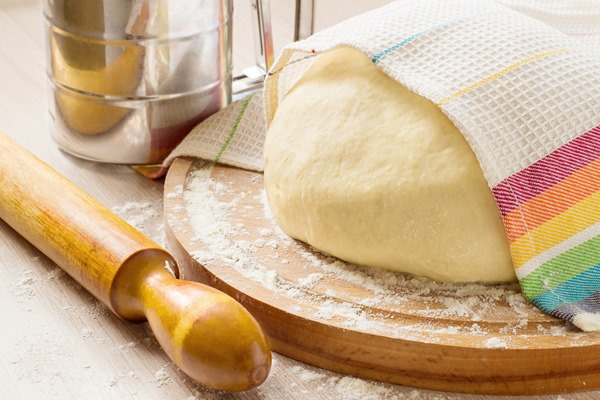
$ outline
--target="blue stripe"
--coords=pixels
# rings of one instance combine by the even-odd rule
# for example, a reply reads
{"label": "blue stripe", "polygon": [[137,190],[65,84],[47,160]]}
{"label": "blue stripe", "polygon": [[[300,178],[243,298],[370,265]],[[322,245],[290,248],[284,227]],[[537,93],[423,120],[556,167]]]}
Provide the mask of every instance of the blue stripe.
{"label": "blue stripe", "polygon": [[591,296],[600,290],[600,264],[598,264],[582,272],[578,275],[547,291],[533,298],[531,302],[543,310],[549,313],[565,304],[571,304],[580,302]]}
{"label": "blue stripe", "polygon": [[442,23],[444,24],[439,24],[435,26],[421,32],[417,33],[390,47],[384,50],[372,57],[372,62],[375,63],[384,56],[400,48],[410,42],[438,28],[444,25],[447,25],[447,23]]}

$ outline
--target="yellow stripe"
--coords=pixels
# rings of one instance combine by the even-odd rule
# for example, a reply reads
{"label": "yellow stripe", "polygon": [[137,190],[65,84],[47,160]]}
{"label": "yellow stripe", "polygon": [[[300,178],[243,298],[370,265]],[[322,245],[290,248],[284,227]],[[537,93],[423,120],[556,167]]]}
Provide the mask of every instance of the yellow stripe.
{"label": "yellow stripe", "polygon": [[600,220],[600,190],[563,212],[544,224],[524,235],[513,243],[510,247],[514,263],[517,269],[532,258],[561,243],[569,238],[593,225]]}
{"label": "yellow stripe", "polygon": [[500,77],[505,74],[527,63],[549,56],[556,54],[562,53],[572,50],[567,48],[559,49],[538,54],[534,56],[529,57],[507,67],[498,72],[472,84],[460,90],[455,93],[440,100],[437,104],[439,106],[468,92],[493,80]]}

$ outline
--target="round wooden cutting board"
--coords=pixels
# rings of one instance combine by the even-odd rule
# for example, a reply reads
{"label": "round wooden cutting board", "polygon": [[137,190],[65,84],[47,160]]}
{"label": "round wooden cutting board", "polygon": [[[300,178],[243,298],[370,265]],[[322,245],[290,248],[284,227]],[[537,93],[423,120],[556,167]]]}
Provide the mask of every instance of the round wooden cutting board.
{"label": "round wooden cutting board", "polygon": [[313,365],[356,376],[409,386],[448,391],[487,394],[543,394],[589,390],[600,388],[600,334],[581,332],[564,322],[541,313],[523,298],[517,284],[449,284],[382,270],[352,265],[322,254],[308,246],[287,237],[273,222],[266,203],[261,174],[228,167],[178,159],[170,169],[165,184],[165,206],[168,246],[179,263],[183,278],[207,283],[231,295],[249,309],[264,328],[274,351]]}

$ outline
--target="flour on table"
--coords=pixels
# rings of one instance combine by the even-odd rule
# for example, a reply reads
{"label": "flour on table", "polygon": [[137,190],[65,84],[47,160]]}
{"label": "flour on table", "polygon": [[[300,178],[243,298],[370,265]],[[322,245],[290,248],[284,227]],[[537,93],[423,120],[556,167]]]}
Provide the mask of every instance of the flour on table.
{"label": "flour on table", "polygon": [[12,291],[15,296],[20,297],[24,297],[28,298],[35,295],[34,285],[35,281],[31,270],[24,270],[20,275],[18,281],[14,285]]}
{"label": "flour on table", "polygon": [[157,384],[159,387],[169,383],[171,379],[170,375],[165,366],[155,372],[154,375],[154,380]]}
{"label": "flour on table", "polygon": [[153,203],[148,201],[142,202],[128,202],[122,205],[112,207],[111,211],[141,232],[150,238],[158,244],[164,247],[166,242],[164,234],[164,223],[162,219],[162,202]]}
{"label": "flour on table", "polygon": [[127,352],[132,349],[134,349],[137,345],[137,343],[135,342],[127,342],[127,343],[117,346],[118,351]]}
{"label": "flour on table", "polygon": [[289,373],[297,378],[302,382],[310,383],[316,387],[316,392],[336,393],[336,399],[345,400],[449,400],[458,399],[459,395],[437,392],[428,390],[410,389],[404,388],[390,384],[356,378],[339,374],[324,373],[314,367],[298,365],[291,368]]}
{"label": "flour on table", "polygon": [[108,383],[110,387],[113,387],[117,386],[120,381],[126,377],[124,374],[114,374],[109,378],[109,382]]}
{"label": "flour on table", "polygon": [[375,382],[355,378],[347,376],[342,376],[325,374],[313,369],[300,366],[295,366],[290,369],[290,374],[298,377],[302,381],[320,384],[317,391],[333,389],[340,399],[347,400],[369,400],[392,399],[399,399],[397,390],[391,386]]}
{"label": "flour on table", "polygon": [[118,215],[122,216],[129,223],[135,227],[144,227],[144,226],[150,218],[156,217],[160,214],[150,202],[129,202],[121,206],[115,206],[112,210]]}
{"label": "flour on table", "polygon": [[[50,271],[47,275],[46,279],[49,281],[58,280],[62,279],[69,275],[62,269],[57,267]],[[75,284],[75,281],[70,281],[74,284]]]}
{"label": "flour on table", "polygon": [[538,320],[547,321],[547,317],[524,298],[517,283],[457,283],[441,282],[377,268],[354,265],[326,255],[288,236],[274,223],[265,194],[256,183],[259,175],[249,175],[250,182],[228,182],[224,175],[215,179],[211,178],[212,164],[199,162],[189,171],[184,188],[172,196],[182,196],[187,221],[194,231],[193,240],[202,245],[191,255],[201,264],[225,264],[251,282],[258,283],[276,295],[292,300],[280,306],[287,311],[355,330],[401,338],[436,341],[436,334],[444,334],[450,338],[468,335],[482,338],[481,346],[491,348],[510,348],[510,341],[505,341],[505,336],[517,336],[533,330],[534,334],[555,336],[568,335],[576,346],[579,333],[567,323],[560,321],[535,325]]}

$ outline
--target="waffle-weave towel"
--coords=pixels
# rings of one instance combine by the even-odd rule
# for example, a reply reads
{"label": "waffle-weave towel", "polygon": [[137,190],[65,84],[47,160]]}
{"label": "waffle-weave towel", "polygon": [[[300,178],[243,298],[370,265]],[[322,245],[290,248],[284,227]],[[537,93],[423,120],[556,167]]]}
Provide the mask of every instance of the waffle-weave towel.
{"label": "waffle-weave towel", "polygon": [[241,99],[235,101],[226,108],[217,113],[212,115],[195,127],[179,146],[175,148],[163,163],[163,173],[177,157],[192,157],[199,158],[251,170],[262,171],[263,167],[262,153],[266,131],[263,102],[263,91],[257,91]]}
{"label": "waffle-weave towel", "polygon": [[513,261],[524,295],[539,308],[552,315],[565,319],[586,330],[600,330],[600,53],[574,37],[577,32],[566,33],[497,2],[482,0],[399,0],[389,5],[351,19],[286,48],[270,72],[265,88],[265,105],[267,124],[271,121],[278,103],[319,54],[340,46],[354,47],[368,55],[372,62],[397,81],[437,104],[461,131],[475,152],[504,220]]}

